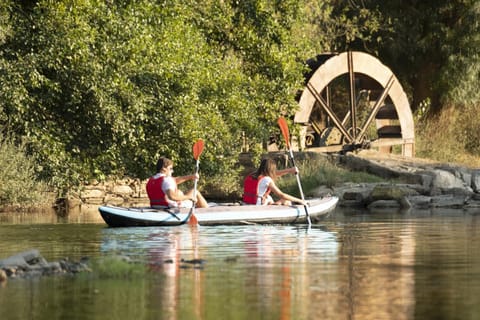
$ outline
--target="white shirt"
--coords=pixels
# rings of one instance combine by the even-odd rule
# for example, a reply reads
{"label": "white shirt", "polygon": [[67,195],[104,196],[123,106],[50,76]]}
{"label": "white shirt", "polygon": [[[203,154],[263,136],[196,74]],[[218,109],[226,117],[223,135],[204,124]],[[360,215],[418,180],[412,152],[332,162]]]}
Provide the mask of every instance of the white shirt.
{"label": "white shirt", "polygon": [[[267,190],[269,185],[273,180],[271,177],[267,176],[264,176],[260,181],[258,186],[258,190],[257,205],[262,205],[262,199]],[[269,194],[266,200],[272,199]],[[272,202],[274,201],[272,200],[271,200]]]}

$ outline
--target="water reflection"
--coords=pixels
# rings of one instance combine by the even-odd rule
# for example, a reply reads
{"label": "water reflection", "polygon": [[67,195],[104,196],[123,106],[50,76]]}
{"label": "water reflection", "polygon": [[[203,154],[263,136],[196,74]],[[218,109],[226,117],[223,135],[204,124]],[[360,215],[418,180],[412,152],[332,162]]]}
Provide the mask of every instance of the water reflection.
{"label": "water reflection", "polygon": [[[152,286],[153,294],[169,308],[165,310],[169,320],[179,318],[178,310],[181,310],[183,301],[191,299],[191,310],[195,315],[195,319],[204,319],[207,312],[205,305],[211,303],[211,296],[219,295],[217,300],[234,295],[238,300],[228,302],[229,308],[241,305],[260,310],[265,309],[277,316],[268,318],[291,319],[293,310],[297,313],[300,305],[309,306],[302,301],[308,298],[309,288],[313,270],[308,266],[335,263],[338,259],[338,244],[335,233],[318,227],[308,230],[302,227],[280,226],[206,227],[193,227],[183,226],[171,228],[139,228],[107,229],[103,230],[103,241],[101,249],[105,254],[125,255],[135,260],[143,260],[149,267],[151,272],[161,272],[165,277],[160,286]],[[219,306],[223,310],[224,304]]]}
{"label": "water reflection", "polygon": [[[92,319],[112,318],[112,311],[118,319],[274,319],[480,319],[480,307],[476,298],[480,295],[480,215],[460,211],[435,214],[431,212],[382,212],[374,213],[337,211],[331,218],[309,229],[295,226],[242,226],[147,228],[109,228],[102,224],[81,225],[77,224],[0,225],[0,252],[40,245],[42,253],[50,247],[54,256],[88,255],[93,256],[125,256],[147,267],[148,273],[140,279],[120,279],[78,278],[67,280],[45,278],[35,284],[35,290],[31,291],[32,284],[10,281],[0,292],[0,311],[16,311],[27,317],[33,309],[38,319],[51,319],[54,304],[56,314],[70,316],[73,304],[76,312]],[[24,296],[29,296],[29,307],[25,307]],[[114,310],[104,311],[106,305],[115,306]]]}

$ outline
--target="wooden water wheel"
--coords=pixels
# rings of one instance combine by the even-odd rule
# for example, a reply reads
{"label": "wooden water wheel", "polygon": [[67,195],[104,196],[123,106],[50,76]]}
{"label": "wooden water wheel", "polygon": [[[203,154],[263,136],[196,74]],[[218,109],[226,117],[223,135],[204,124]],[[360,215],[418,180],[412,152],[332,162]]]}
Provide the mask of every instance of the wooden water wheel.
{"label": "wooden water wheel", "polygon": [[312,71],[306,78],[307,83],[299,99],[300,110],[295,114],[294,122],[303,125],[300,135],[300,143],[302,148],[312,151],[329,152],[334,152],[364,148],[377,148],[382,152],[392,152],[394,146],[401,146],[401,154],[408,157],[414,156],[414,121],[408,100],[399,82],[391,70],[374,57],[365,53],[352,51],[339,54],[324,54],[307,61]]}

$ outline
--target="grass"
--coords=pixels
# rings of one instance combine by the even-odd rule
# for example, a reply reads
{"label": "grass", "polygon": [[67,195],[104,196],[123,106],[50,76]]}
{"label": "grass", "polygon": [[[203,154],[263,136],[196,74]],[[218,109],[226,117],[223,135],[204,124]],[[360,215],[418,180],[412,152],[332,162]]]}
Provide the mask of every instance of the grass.
{"label": "grass", "polygon": [[[332,163],[326,159],[308,159],[304,160],[297,160],[296,163],[300,173],[302,188],[306,197],[313,196],[316,189],[320,186],[333,187],[338,186],[344,183],[349,182],[357,183],[384,182],[385,180],[379,177],[364,172],[352,171],[342,168]],[[297,181],[295,176],[291,175],[287,175],[277,180],[277,184],[281,190],[287,193],[298,196],[299,194]]]}
{"label": "grass", "polygon": [[468,167],[480,167],[480,131],[478,128],[480,121],[480,114],[476,108],[460,107],[454,107],[453,106],[444,109],[438,114],[429,118],[428,120],[423,119],[416,122],[416,156],[447,163],[456,163]]}

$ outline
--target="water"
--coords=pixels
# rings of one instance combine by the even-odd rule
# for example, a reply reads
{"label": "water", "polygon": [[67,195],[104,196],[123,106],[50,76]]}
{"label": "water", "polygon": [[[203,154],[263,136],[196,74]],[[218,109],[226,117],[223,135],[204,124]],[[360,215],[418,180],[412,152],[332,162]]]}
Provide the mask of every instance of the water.
{"label": "water", "polygon": [[[56,276],[33,279],[11,279],[0,288],[0,319],[480,319],[480,212],[449,211],[400,213],[347,211],[338,210],[329,217],[309,230],[302,226],[238,226],[150,228],[109,228],[99,220],[98,216],[64,219],[44,215],[0,216],[0,258],[36,247],[49,262],[67,257],[75,261],[87,255],[93,260],[113,256],[128,257],[141,272],[132,276],[102,276],[98,270],[75,276]],[[191,263],[200,258],[201,264]]]}

